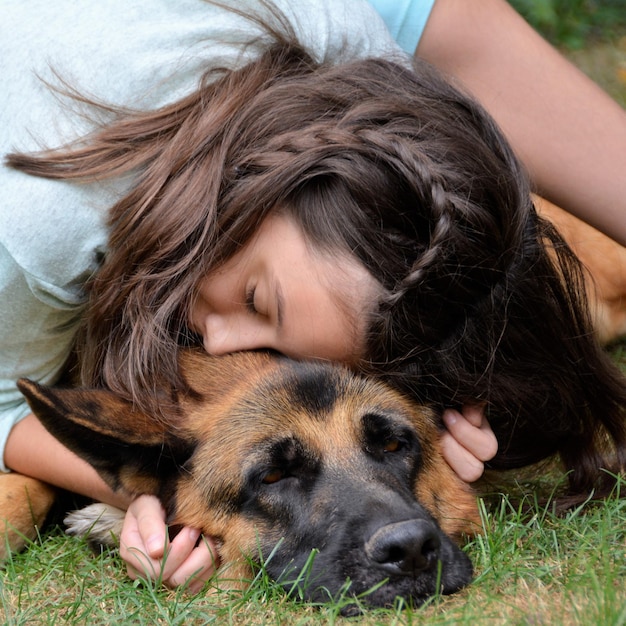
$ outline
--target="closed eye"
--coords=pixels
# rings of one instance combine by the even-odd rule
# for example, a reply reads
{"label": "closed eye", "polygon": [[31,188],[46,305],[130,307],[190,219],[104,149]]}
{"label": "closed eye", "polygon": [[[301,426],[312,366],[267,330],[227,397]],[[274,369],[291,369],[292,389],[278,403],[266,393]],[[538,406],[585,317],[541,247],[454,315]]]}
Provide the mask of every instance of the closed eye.
{"label": "closed eye", "polygon": [[245,306],[247,311],[254,315],[260,314],[255,306],[254,297],[255,299],[256,286],[253,286],[246,291],[245,298]]}

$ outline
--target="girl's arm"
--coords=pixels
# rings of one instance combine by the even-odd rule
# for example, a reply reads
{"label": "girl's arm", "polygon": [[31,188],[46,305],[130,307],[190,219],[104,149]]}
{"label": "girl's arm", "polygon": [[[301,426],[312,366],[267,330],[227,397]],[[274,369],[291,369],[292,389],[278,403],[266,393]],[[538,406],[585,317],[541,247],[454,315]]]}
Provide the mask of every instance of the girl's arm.
{"label": "girl's arm", "polygon": [[13,427],[6,444],[4,456],[6,465],[14,471],[34,477],[61,488],[125,509],[129,506],[130,500],[115,494],[98,475],[94,468],[81,459],[63,445],[48,432],[34,415],[30,414]]}
{"label": "girl's arm", "polygon": [[214,547],[210,539],[205,538],[195,547],[200,534],[196,529],[184,528],[170,543],[168,540],[165,513],[158,499],[153,496],[142,496],[132,501],[113,492],[92,467],[65,447],[48,432],[34,415],[30,414],[13,427],[6,444],[4,457],[6,465],[14,471],[34,477],[54,485],[127,510],[120,542],[120,553],[127,565],[127,570],[131,578],[143,577],[160,578],[166,585],[175,586],[189,582],[191,591],[196,592],[213,573],[216,565]]}
{"label": "girl's arm", "polygon": [[416,53],[459,81],[478,98],[501,126],[528,169],[539,193],[626,246],[626,112],[596,85],[535,32],[504,0],[436,0]]}

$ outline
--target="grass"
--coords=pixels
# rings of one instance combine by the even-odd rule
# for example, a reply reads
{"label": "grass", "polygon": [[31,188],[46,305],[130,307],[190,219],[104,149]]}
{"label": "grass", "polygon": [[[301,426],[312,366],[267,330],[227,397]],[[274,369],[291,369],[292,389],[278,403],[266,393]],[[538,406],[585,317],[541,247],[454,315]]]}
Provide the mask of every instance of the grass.
{"label": "grass", "polygon": [[[455,596],[435,598],[427,607],[371,611],[357,620],[363,625],[462,624],[576,625],[597,624],[618,626],[626,623],[626,499],[615,498],[563,516],[554,515],[549,506],[539,505],[531,499],[517,506],[504,496],[488,510],[483,506],[484,532],[465,547],[476,567],[476,579],[470,587]],[[236,624],[273,624],[277,626],[346,623],[340,616],[341,603],[315,607],[305,606],[291,600],[261,572],[250,589],[242,592],[220,592],[210,596],[189,596],[181,590],[161,590],[149,584],[133,583],[126,578],[123,564],[116,554],[106,552],[94,555],[83,541],[65,537],[57,528],[7,563],[0,586],[0,620],[8,626],[27,624]]]}
{"label": "grass", "polygon": [[589,76],[590,76],[608,92],[622,107],[626,108],[626,26],[623,34],[615,43],[599,42],[594,43],[584,50],[566,50],[565,54],[572,61]]}
{"label": "grass", "polygon": [[621,36],[626,28],[626,12],[624,8],[623,0],[509,0],[512,5],[538,30],[555,45],[562,48],[579,49],[586,47],[593,40],[609,40]]}

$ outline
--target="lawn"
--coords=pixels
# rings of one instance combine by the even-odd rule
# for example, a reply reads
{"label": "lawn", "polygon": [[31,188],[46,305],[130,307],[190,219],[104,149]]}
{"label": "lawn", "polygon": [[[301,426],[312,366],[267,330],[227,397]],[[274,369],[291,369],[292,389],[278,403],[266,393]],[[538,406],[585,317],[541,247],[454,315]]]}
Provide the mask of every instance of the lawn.
{"label": "lawn", "polygon": [[[399,606],[391,610],[369,612],[359,619],[359,624],[372,625],[448,624],[591,625],[616,626],[626,624],[626,499],[613,499],[557,517],[549,506],[539,505],[530,494],[526,501],[514,506],[506,496],[490,500],[489,509],[483,500],[484,532],[465,547],[475,565],[477,578],[470,587],[453,596],[434,599],[429,606],[417,608]],[[5,625],[38,624],[260,624],[292,625],[350,623],[339,616],[341,602],[317,607],[304,606],[289,598],[260,572],[251,588],[245,592],[190,597],[180,590],[170,591],[132,582],[125,577],[123,565],[115,553],[93,554],[84,542],[65,537],[59,530],[55,530],[8,563],[1,582],[0,615]]]}
{"label": "lawn", "polygon": [[590,76],[626,108],[626,7],[623,0],[510,0],[511,4],[538,30],[586,73]]}
{"label": "lawn", "polygon": [[[564,54],[582,70],[599,84],[617,101],[626,109],[626,27],[625,34],[612,43],[602,42],[596,42],[583,49],[564,49]],[[626,6],[623,11],[626,15]]]}

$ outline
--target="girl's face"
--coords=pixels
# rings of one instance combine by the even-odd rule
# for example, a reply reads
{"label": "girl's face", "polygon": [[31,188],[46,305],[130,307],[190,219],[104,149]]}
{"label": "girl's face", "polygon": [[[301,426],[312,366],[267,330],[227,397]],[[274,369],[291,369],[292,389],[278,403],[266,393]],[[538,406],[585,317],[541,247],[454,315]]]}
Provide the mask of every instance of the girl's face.
{"label": "girl's face", "polygon": [[218,270],[210,274],[200,283],[197,297],[190,316],[190,327],[202,336],[205,349],[212,355],[222,355],[236,351],[256,349],[272,349],[294,358],[315,358],[354,363],[363,355],[365,328],[367,314],[380,291],[380,285],[359,262],[349,256],[333,255],[325,258],[312,252],[299,226],[287,216],[271,214],[263,223],[253,238]]}

